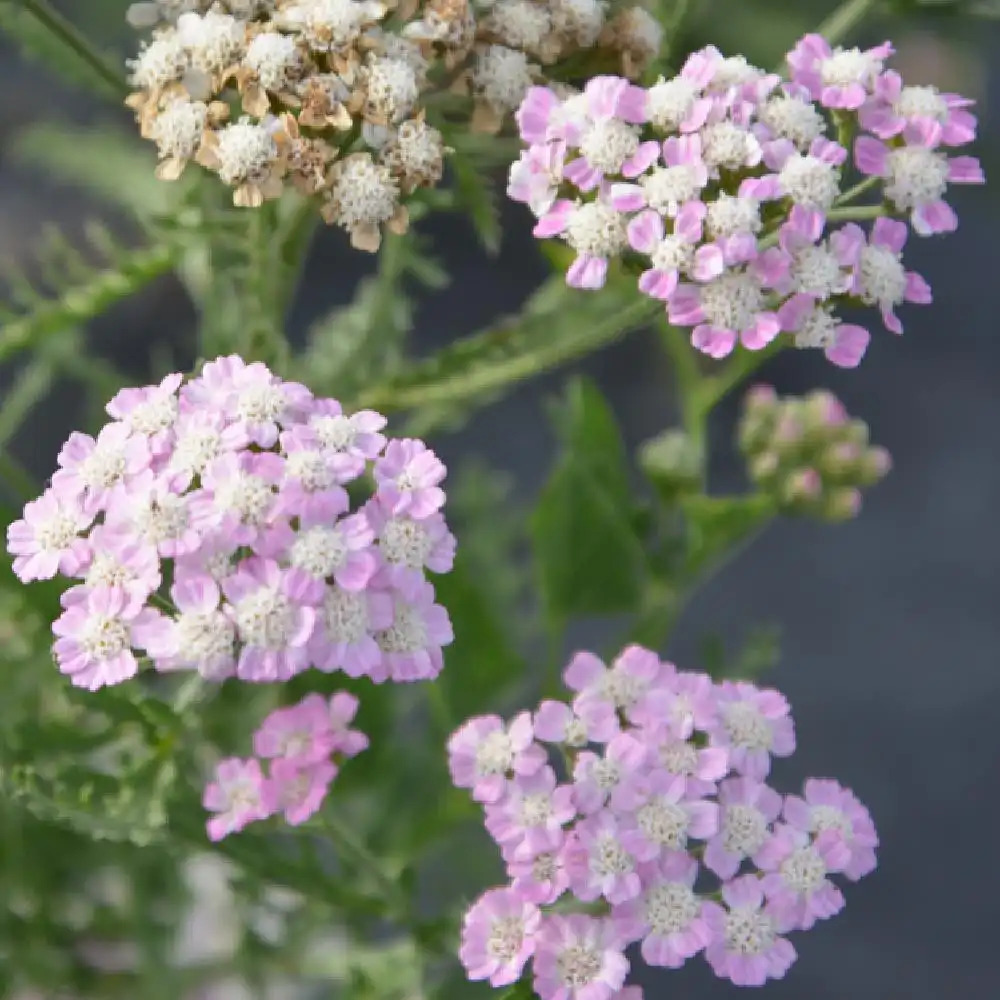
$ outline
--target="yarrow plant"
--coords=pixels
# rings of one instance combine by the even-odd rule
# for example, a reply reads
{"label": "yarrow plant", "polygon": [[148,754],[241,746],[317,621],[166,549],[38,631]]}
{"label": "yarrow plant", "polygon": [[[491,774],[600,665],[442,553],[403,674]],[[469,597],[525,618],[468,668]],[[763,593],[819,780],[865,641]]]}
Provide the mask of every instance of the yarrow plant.
{"label": "yarrow plant", "polygon": [[[521,138],[528,145],[510,171],[509,196],[528,205],[538,219],[533,233],[540,238],[561,237],[576,254],[565,275],[569,286],[591,290],[603,287],[612,261],[639,273],[638,291],[664,303],[671,324],[692,328],[691,344],[712,358],[724,358],[738,346],[757,352],[782,336],[799,348],[820,349],[838,367],[856,367],[870,343],[869,330],[839,318],[843,305],[875,306],[889,331],[903,332],[895,310],[905,303],[928,304],[932,294],[925,280],[902,263],[909,222],[918,237],[954,231],[959,220],[945,198],[950,185],[984,183],[978,160],[952,152],[975,139],[976,123],[967,99],[925,86],[907,86],[885,63],[894,51],[889,43],[867,50],[832,48],[821,36],[807,34],[787,56],[788,76],[768,72],[710,46],[689,56],[678,76],[642,88],[621,77],[596,76],[578,93],[560,94],[548,87],[532,87],[516,113]],[[881,194],[881,202],[861,204],[867,193]],[[869,232],[850,220],[875,219]]]}
{"label": "yarrow plant", "polygon": [[647,649],[631,645],[608,666],[590,652],[577,653],[563,674],[570,700],[544,700],[535,712],[519,715],[507,726],[498,716],[475,717],[456,731],[448,743],[452,780],[484,805],[486,828],[501,849],[510,884],[485,892],[464,915],[461,957],[469,977],[501,988],[521,979],[530,960],[532,989],[541,999],[619,996],[631,967],[624,951],[637,944],[644,964],[674,969],[701,954],[717,975],[739,986],[757,986],[785,975],[797,955],[786,934],[809,929],[843,909],[844,898],[831,875],[855,881],[875,868],[876,831],[867,811],[848,789],[829,779],[807,779],[802,795],[783,795],[770,786],[772,759],[789,757],[797,743],[787,700],[777,691],[741,682],[714,683],[707,674],[680,671]]}
{"label": "yarrow plant", "polygon": [[[117,67],[44,0],[0,3],[0,31],[132,110],[143,145],[93,127],[29,130],[21,154],[131,213],[134,247],[91,225],[87,255],[56,238],[10,283],[17,305],[0,313],[0,363],[26,353],[0,404],[0,488],[10,561],[0,581],[0,636],[6,668],[0,715],[0,876],[10,932],[0,944],[0,995],[20,1000],[148,995],[217,1000],[257,993],[303,1000],[318,986],[375,1000],[467,994],[470,980],[503,990],[508,1000],[642,1000],[640,981],[696,961],[737,987],[792,976],[803,932],[840,913],[846,885],[874,872],[879,841],[871,814],[850,789],[825,777],[788,792],[779,777],[798,740],[787,698],[760,679],[781,655],[773,628],[703,637],[698,673],[662,658],[691,595],[779,516],[835,523],[856,517],[893,464],[880,435],[827,389],[789,397],[762,381],[747,390],[733,444],[747,468],[742,491],[710,491],[710,417],[783,347],[810,348],[845,370],[897,340],[872,338],[873,323],[895,333],[932,294],[907,245],[957,230],[953,186],[983,184],[971,99],[900,77],[889,41],[869,48],[844,41],[875,4],[845,0],[771,72],[702,38],[683,0],[154,0],[131,3],[127,20],[142,38]],[[628,454],[614,413],[593,381],[573,377],[553,413],[560,453],[531,507],[486,465],[468,462],[444,493],[446,466],[428,442],[519,383],[652,325],[674,378],[678,419]],[[495,171],[513,201],[527,207],[553,273],[517,313],[420,359],[406,345],[423,291],[443,289],[450,277],[420,219],[461,210],[488,253],[501,247]],[[151,384],[140,387],[82,339],[85,323],[170,272],[199,317],[193,340],[150,344]],[[342,264],[304,271],[307,249],[321,219],[377,258],[348,302]],[[566,628],[590,617],[628,629],[611,661],[579,651],[563,669]],[[17,457],[47,440],[44,426],[20,436],[35,408],[64,422],[44,485]],[[473,854],[494,842],[506,881],[485,891]],[[90,409],[71,412],[56,378],[82,385]],[[329,297],[325,314],[299,298],[300,284]],[[461,460],[461,433],[441,453]],[[308,314],[305,338],[289,325]]]}

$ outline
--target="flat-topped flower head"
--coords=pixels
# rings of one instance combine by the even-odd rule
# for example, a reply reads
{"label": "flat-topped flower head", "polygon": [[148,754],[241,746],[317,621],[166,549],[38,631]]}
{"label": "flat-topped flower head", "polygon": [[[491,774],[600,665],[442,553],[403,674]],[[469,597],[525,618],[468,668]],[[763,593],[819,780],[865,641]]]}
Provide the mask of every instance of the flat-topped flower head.
{"label": "flat-topped flower head", "polygon": [[[648,650],[631,645],[608,667],[592,653],[576,653],[564,676],[574,704],[546,699],[532,716],[523,712],[507,726],[497,715],[472,718],[454,733],[448,745],[453,781],[483,803],[485,828],[499,846],[510,882],[507,888],[491,890],[467,913],[462,956],[469,977],[503,984],[522,977],[530,957],[534,988],[540,997],[620,999],[635,995],[623,982],[629,967],[622,954],[633,945],[648,965],[676,969],[701,952],[717,975],[739,985],[759,985],[786,972],[796,953],[781,935],[834,915],[844,904],[835,877],[857,878],[874,868],[875,832],[868,814],[852,794],[830,780],[808,780],[802,797],[786,797],[746,773],[751,744],[793,750],[786,702],[778,693],[675,669]],[[819,394],[809,400],[802,428],[850,428],[848,415],[832,396]],[[753,395],[756,417],[763,420],[781,407],[776,395],[761,388]],[[616,723],[598,737],[581,709],[601,705],[600,724]],[[556,745],[551,766],[535,739]],[[526,750],[520,761],[513,745],[515,731]],[[750,724],[749,709],[763,725]],[[607,742],[600,754],[590,745]],[[567,772],[573,784],[559,782]]]}

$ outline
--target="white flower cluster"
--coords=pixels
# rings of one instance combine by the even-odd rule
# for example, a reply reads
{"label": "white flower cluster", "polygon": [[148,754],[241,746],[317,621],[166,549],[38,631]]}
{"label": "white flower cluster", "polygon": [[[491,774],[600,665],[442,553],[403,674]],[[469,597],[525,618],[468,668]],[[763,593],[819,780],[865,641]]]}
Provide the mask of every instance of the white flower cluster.
{"label": "white flower cluster", "polygon": [[543,67],[584,49],[599,45],[619,53],[625,70],[638,71],[659,47],[659,29],[653,20],[626,13],[607,19],[606,0],[480,0],[478,9],[466,0],[427,0],[415,18],[416,2],[397,10],[395,0],[141,0],[128,9],[129,24],[152,33],[128,67],[135,91],[127,101],[136,113],[142,135],[156,144],[159,153],[158,178],[176,180],[191,160],[216,173],[233,191],[235,205],[254,208],[280,195],[287,183],[318,199],[323,219],[348,231],[356,248],[374,251],[379,245],[383,226],[401,232],[408,225],[404,197],[441,179],[446,148],[441,132],[427,121],[423,99],[432,88],[447,86],[472,96],[472,127],[497,131],[534,83],[545,81]]}

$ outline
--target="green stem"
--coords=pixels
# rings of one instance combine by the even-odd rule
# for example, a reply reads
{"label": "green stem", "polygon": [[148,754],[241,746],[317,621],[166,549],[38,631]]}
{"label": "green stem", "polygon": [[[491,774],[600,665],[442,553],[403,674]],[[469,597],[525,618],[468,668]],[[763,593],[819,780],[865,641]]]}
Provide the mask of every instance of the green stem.
{"label": "green stem", "polygon": [[[571,340],[547,341],[540,336],[534,349],[506,358],[499,357],[494,364],[479,366],[459,376],[413,385],[395,385],[391,382],[364,392],[350,404],[349,409],[371,408],[386,412],[408,409],[423,405],[451,403],[484,395],[515,381],[519,381],[585,355],[610,344],[651,320],[663,309],[663,304],[643,296],[637,298],[618,312],[582,330]],[[476,338],[468,338],[464,345],[473,348],[472,340],[480,339],[501,349],[506,332],[492,329]],[[514,326],[508,333],[515,336],[520,330]]]}
{"label": "green stem", "polygon": [[832,45],[837,43],[852,32],[872,11],[879,4],[881,0],[846,0],[817,28],[817,33],[821,35]]}
{"label": "green stem", "polygon": [[748,378],[768,360],[787,346],[787,341],[779,336],[762,350],[756,351],[741,350],[734,354],[723,368],[720,374],[707,376],[700,387],[698,403],[699,411],[706,417],[717,404],[731,391]]}
{"label": "green stem", "polygon": [[882,178],[875,176],[869,177],[850,188],[841,194],[835,201],[835,205],[839,206],[843,206],[851,203],[864,194],[876,187],[882,182]]}
{"label": "green stem", "polygon": [[885,206],[881,205],[855,206],[848,206],[830,209],[826,214],[827,222],[848,221],[865,221],[879,218],[886,215]]}
{"label": "green stem", "polygon": [[125,78],[112,67],[105,60],[91,45],[85,36],[70,22],[59,13],[51,8],[45,0],[20,0],[23,7],[41,24],[90,67],[105,83],[123,98],[129,94],[130,88]]}

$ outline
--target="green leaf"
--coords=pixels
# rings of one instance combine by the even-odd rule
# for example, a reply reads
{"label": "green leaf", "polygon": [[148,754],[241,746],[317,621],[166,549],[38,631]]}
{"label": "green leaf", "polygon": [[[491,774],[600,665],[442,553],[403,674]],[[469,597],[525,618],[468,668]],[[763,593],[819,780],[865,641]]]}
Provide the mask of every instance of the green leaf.
{"label": "green leaf", "polygon": [[682,500],[682,508],[687,519],[689,544],[685,570],[687,574],[694,575],[719,556],[745,542],[770,521],[774,515],[774,505],[771,499],[761,494],[752,494],[747,496],[726,497],[694,496]]}
{"label": "green leaf", "polygon": [[48,258],[46,289],[41,290],[21,272],[4,275],[11,286],[11,297],[16,300],[16,308],[0,309],[0,361],[66,329],[80,325],[99,315],[116,303],[131,296],[174,266],[178,254],[173,246],[159,245],[143,248],[122,248],[102,226],[92,224],[87,235],[96,253],[104,258],[104,266],[89,262],[65,240],[50,248]]}
{"label": "green leaf", "polygon": [[449,162],[455,179],[456,204],[466,211],[484,248],[492,257],[499,253],[502,237],[498,197],[494,180],[488,173],[481,173],[473,161],[461,156],[456,156]]}
{"label": "green leaf", "polygon": [[445,649],[445,668],[436,684],[441,686],[450,715],[449,728],[470,716],[488,711],[502,693],[523,679],[527,665],[510,643],[512,629],[498,614],[496,605],[490,601],[486,589],[481,585],[460,548],[453,569],[434,580],[438,602],[447,608],[455,633],[455,641]]}
{"label": "green leaf", "polygon": [[647,565],[642,541],[634,529],[624,449],[608,407],[595,387],[579,382],[570,389],[567,406],[559,419],[566,449],[542,494],[530,522],[543,599],[550,623],[561,623],[574,616],[618,613],[631,610],[640,604]]}
{"label": "green leaf", "polygon": [[404,372],[360,393],[348,408],[370,407],[386,413],[426,405],[441,405],[462,401],[467,408],[475,407],[484,400],[495,399],[499,390],[614,342],[652,319],[663,307],[654,301],[634,294],[634,289],[611,285],[595,296],[566,288],[562,275],[549,279],[529,300],[522,314],[453,344],[427,360],[408,366]]}

